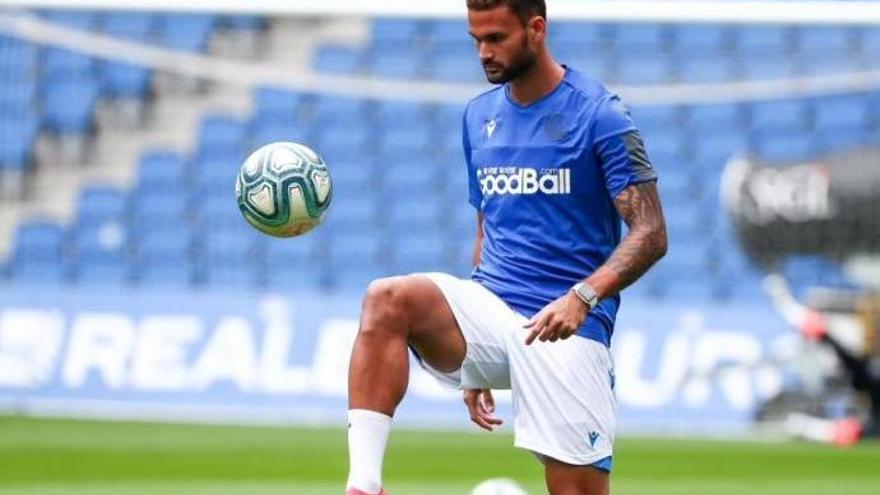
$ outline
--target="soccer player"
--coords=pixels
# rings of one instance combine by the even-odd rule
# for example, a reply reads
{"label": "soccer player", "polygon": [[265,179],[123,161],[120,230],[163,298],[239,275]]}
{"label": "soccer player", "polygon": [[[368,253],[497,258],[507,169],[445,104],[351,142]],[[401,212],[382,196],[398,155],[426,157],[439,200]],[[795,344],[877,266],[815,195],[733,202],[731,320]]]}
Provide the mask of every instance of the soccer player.
{"label": "soccer player", "polygon": [[[502,423],[495,415],[491,389],[512,389],[516,446],[532,451],[543,464],[550,494],[608,494],[616,416],[611,340],[621,290],[634,282],[666,253],[666,230],[652,169],[639,133],[621,100],[593,79],[555,61],[548,50],[546,9],[544,0],[467,0],[469,26],[487,79],[498,86],[470,101],[463,117],[463,145],[470,182],[470,203],[478,211],[473,274],[465,280],[437,272],[376,280],[367,289],[349,374],[349,495],[382,493],[381,468],[392,417],[407,388],[409,348],[430,374],[462,389],[471,421],[490,431]],[[621,217],[630,229],[622,239]]]}

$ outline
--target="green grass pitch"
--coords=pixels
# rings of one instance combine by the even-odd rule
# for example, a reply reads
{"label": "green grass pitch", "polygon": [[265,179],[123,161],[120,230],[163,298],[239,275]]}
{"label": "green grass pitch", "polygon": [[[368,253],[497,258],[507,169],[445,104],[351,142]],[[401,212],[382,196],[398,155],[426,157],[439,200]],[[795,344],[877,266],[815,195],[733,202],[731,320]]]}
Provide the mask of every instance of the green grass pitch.
{"label": "green grass pitch", "polygon": [[[0,417],[0,495],[191,495],[340,495],[347,472],[347,453],[344,430],[328,429],[229,427],[128,423],[88,422]],[[624,438],[618,441],[612,485],[615,495],[829,495],[880,495],[880,444],[870,443],[846,450],[804,443],[703,441],[671,439]],[[530,455],[513,447],[510,434],[411,431],[394,431],[385,466],[387,487],[392,495],[466,495],[477,482],[490,477],[511,477],[522,483],[533,495],[545,493],[539,466]]]}

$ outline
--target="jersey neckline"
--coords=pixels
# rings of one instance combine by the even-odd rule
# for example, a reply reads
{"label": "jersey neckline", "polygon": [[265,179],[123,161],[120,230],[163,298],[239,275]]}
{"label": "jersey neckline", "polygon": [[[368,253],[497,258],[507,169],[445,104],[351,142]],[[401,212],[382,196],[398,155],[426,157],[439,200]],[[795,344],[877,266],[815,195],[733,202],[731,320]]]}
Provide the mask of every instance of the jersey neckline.
{"label": "jersey neckline", "polygon": [[510,92],[509,83],[505,83],[503,87],[503,93],[507,102],[518,110],[529,110],[535,108],[555,95],[565,84],[569,76],[571,70],[566,64],[561,64],[565,71],[563,77],[553,90],[543,96],[532,102],[524,105],[517,102],[510,96]]}

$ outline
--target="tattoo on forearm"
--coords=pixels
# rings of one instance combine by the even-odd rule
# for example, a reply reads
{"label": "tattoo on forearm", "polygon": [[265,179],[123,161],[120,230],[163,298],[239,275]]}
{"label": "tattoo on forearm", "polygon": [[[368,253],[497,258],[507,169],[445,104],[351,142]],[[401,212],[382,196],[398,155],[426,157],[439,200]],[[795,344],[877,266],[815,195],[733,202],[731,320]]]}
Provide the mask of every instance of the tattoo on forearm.
{"label": "tattoo on forearm", "polygon": [[666,253],[667,245],[666,228],[658,193],[655,183],[651,182],[631,186],[619,194],[614,203],[629,228],[629,232],[606,263],[607,267],[614,271],[620,279],[619,291],[633,283]]}

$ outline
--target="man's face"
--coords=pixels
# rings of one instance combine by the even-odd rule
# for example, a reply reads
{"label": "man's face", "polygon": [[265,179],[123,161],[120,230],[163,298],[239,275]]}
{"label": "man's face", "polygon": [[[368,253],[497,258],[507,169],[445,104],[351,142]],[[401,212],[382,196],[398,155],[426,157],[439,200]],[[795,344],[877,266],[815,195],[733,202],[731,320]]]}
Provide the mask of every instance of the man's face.
{"label": "man's face", "polygon": [[[493,9],[480,11],[469,10],[468,17],[471,35],[475,41],[483,68],[489,83],[501,84],[515,79],[533,66],[538,58],[535,46],[535,30],[523,25],[519,17],[508,6],[501,6]],[[533,18],[529,25],[537,22],[538,18]]]}

